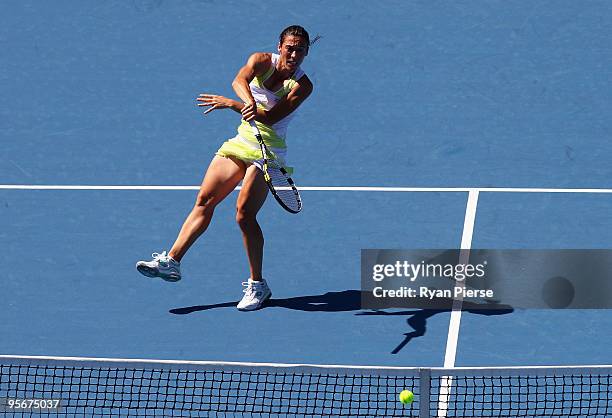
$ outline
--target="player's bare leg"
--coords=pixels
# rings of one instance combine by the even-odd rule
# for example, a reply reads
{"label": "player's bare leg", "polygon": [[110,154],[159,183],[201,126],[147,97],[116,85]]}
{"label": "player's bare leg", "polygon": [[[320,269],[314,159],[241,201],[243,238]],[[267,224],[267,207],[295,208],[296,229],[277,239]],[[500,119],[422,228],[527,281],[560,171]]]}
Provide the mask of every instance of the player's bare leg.
{"label": "player's bare leg", "polygon": [[184,255],[202,233],[206,230],[209,225],[213,215],[215,207],[230,193],[231,193],[244,177],[246,169],[245,164],[238,159],[215,156],[211,162],[203,181],[194,206],[184,223],[174,244],[169,252],[169,256],[175,260],[180,262]]}

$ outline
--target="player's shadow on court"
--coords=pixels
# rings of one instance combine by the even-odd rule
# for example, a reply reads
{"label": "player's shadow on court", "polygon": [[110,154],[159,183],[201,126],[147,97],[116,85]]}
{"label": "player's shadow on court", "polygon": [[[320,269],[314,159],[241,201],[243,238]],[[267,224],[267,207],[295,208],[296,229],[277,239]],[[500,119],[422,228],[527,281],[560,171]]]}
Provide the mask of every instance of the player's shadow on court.
{"label": "player's shadow on court", "polygon": [[[404,334],[404,338],[391,352],[393,355],[399,353],[409,342],[415,338],[421,337],[425,335],[426,331],[427,320],[431,317],[437,314],[451,311],[451,309],[441,309],[437,310],[429,309],[422,309],[420,310],[413,310],[394,312],[388,312],[380,310],[367,312],[360,312],[355,315],[370,315],[393,316],[410,316],[406,321],[408,325],[412,327],[413,331]],[[467,306],[462,309],[462,311],[486,316],[510,314],[514,309],[508,306],[507,308],[499,307],[492,309],[475,308]]]}
{"label": "player's shadow on court", "polygon": [[[322,295],[302,296],[279,299],[270,299],[263,305],[262,309],[275,307],[310,312],[348,312],[359,311],[354,315],[363,316],[409,316],[406,321],[413,331],[404,334],[404,339],[390,353],[398,354],[411,340],[425,335],[427,328],[427,320],[437,314],[451,311],[452,300],[447,301],[448,308],[440,309],[415,309],[389,312],[384,310],[364,310],[361,306],[361,290],[347,290],[336,292],[328,292]],[[462,311],[486,316],[508,314],[513,312],[513,308],[506,305],[493,305],[464,302]],[[169,313],[181,315],[221,308],[235,308],[238,301],[207,305],[202,305],[171,309]]]}
{"label": "player's shadow on court", "polygon": [[[357,311],[361,310],[361,292],[358,290],[345,290],[347,291],[329,292],[322,295],[302,296],[280,299],[273,298],[269,300],[263,305],[262,309],[275,307],[279,307],[294,310],[314,312],[344,312]],[[203,305],[173,309],[168,312],[181,315],[195,312],[228,307],[235,308],[239,301],[207,305]]]}

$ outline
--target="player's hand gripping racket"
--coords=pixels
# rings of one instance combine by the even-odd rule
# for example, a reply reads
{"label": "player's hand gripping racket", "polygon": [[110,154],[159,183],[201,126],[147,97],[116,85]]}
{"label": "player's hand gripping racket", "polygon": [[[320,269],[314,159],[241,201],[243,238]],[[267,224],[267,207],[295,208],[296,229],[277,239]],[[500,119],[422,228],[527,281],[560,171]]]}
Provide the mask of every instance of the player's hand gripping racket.
{"label": "player's hand gripping racket", "polygon": [[274,197],[283,208],[289,212],[294,213],[300,212],[302,208],[302,203],[300,195],[293,181],[283,166],[277,161],[268,157],[267,149],[259,130],[254,121],[249,121],[253,132],[259,143],[262,154],[263,162],[263,169],[264,177],[269,189]]}

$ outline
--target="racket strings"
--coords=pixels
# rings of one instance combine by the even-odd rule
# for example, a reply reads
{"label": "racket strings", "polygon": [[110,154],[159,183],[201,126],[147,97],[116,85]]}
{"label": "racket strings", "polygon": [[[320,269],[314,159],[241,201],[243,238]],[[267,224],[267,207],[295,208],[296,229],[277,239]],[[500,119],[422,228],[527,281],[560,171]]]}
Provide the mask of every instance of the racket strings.
{"label": "racket strings", "polygon": [[292,186],[287,177],[281,170],[279,167],[272,164],[268,164],[267,170],[272,186],[273,186],[278,197],[286,206],[292,210],[297,211],[301,210],[301,203],[298,195]]}

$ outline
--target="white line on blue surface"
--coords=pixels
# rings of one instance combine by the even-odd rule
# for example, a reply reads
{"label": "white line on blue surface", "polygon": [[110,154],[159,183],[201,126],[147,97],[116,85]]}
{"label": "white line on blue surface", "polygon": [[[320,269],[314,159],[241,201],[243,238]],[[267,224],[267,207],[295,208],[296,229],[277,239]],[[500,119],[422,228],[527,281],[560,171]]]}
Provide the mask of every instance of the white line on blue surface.
{"label": "white line on blue surface", "polygon": [[[612,189],[598,188],[514,188],[492,187],[374,187],[352,186],[299,186],[300,191],[327,191],[350,192],[468,192],[530,193],[596,193],[608,194],[612,193]],[[170,191],[193,190],[199,190],[199,186],[163,185],[59,185],[15,184],[0,184],[0,189],[9,190],[165,190]],[[241,190],[239,185],[235,190]]]}
{"label": "white line on blue surface", "polygon": [[[471,190],[469,193],[466,208],[460,249],[459,264],[467,264],[469,261],[469,254],[472,244],[472,240],[479,194],[479,190]],[[454,368],[455,364],[461,318],[463,298],[459,297],[453,301],[445,354],[444,368]],[[452,388],[452,376],[444,376],[441,380],[437,417],[441,418],[445,418],[447,414],[449,401]],[[461,285],[466,285],[462,281]]]}

